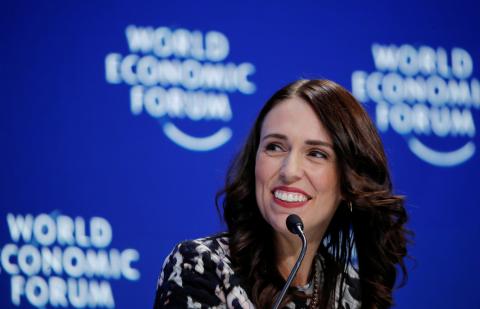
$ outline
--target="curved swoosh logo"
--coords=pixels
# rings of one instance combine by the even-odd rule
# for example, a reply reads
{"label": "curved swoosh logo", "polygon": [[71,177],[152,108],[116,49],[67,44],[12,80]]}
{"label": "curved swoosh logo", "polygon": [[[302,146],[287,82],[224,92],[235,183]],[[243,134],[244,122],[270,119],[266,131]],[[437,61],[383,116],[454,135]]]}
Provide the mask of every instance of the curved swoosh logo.
{"label": "curved swoosh logo", "polygon": [[227,127],[223,127],[213,134],[209,136],[205,137],[194,137],[187,134],[183,132],[170,122],[166,122],[168,123],[163,124],[163,130],[166,136],[175,143],[180,146],[189,150],[198,151],[207,151],[212,150],[221,146],[231,139],[232,133],[231,129]]}
{"label": "curved swoosh logo", "polygon": [[474,155],[476,149],[474,142],[469,142],[455,151],[445,152],[440,152],[429,148],[416,138],[413,137],[408,140],[408,145],[411,151],[423,160],[434,165],[445,167],[449,167],[461,164],[469,159]]}

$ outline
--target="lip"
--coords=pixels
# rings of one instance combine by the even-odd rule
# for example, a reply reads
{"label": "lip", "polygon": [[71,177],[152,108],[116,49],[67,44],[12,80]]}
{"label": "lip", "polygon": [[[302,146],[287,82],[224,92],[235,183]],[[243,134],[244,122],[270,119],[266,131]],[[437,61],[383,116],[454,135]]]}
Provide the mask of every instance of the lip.
{"label": "lip", "polygon": [[280,186],[276,186],[278,187],[273,188],[272,193],[277,190],[285,191],[286,192],[299,193],[304,195],[307,196],[308,199],[311,199],[311,196],[304,191],[298,188],[294,187]]}
{"label": "lip", "polygon": [[[308,203],[311,198],[312,197],[299,188],[282,186],[278,186],[273,189],[271,193],[273,197],[274,202],[278,205],[285,208],[296,208],[301,207]],[[276,190],[280,190],[286,192],[299,193],[304,195],[308,198],[307,199],[306,201],[292,202],[287,202],[279,199],[275,197],[274,193]]]}

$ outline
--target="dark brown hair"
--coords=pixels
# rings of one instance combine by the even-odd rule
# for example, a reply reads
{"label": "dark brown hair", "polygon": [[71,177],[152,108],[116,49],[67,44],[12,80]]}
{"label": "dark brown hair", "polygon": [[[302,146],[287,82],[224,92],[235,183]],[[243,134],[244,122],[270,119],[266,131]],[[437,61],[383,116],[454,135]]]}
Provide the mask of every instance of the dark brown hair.
{"label": "dark brown hair", "polygon": [[[340,287],[338,293],[341,298],[348,267],[352,265],[352,253],[356,248],[360,281],[362,308],[388,308],[393,304],[392,293],[400,269],[402,277],[400,286],[406,282],[407,274],[404,258],[407,254],[410,233],[405,227],[407,216],[402,197],[394,195],[383,146],[376,130],[366,112],[353,96],[341,86],[329,80],[299,80],[282,88],[270,98],[260,112],[244,146],[228,170],[225,187],[217,195],[217,207],[222,204],[224,217],[230,236],[230,251],[235,270],[244,278],[243,286],[249,291],[252,302],[260,308],[271,307],[273,301],[285,282],[275,266],[272,229],[259,213],[255,193],[255,162],[263,122],[267,114],[278,104],[287,98],[298,97],[310,105],[331,136],[340,174],[341,193],[345,201],[338,208],[325,234],[323,243],[319,249],[326,258],[325,263],[324,283],[320,293],[321,308],[334,307],[335,295],[338,282]],[[303,297],[290,291],[283,305],[294,297]],[[351,213],[346,203],[350,201],[354,207]]]}

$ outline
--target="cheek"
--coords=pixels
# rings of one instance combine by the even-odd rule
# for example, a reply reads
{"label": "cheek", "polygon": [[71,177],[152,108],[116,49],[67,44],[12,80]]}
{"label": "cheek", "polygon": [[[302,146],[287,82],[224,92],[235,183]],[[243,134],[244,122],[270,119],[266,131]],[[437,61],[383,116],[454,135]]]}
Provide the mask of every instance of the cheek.
{"label": "cheek", "polygon": [[255,173],[256,185],[257,189],[259,189],[263,186],[267,185],[268,187],[268,182],[271,180],[274,175],[274,169],[275,171],[274,165],[271,159],[269,161],[269,158],[261,154],[257,156],[255,168]]}
{"label": "cheek", "polygon": [[255,174],[256,200],[260,208],[264,206],[263,204],[268,196],[269,191],[270,183],[274,174],[271,160],[270,160],[261,154],[259,154],[256,159]]}
{"label": "cheek", "polygon": [[261,203],[262,188],[265,181],[264,170],[262,162],[257,158],[256,162],[255,171],[255,185],[256,191],[257,203]]}
{"label": "cheek", "polygon": [[338,175],[336,170],[332,168],[333,169],[326,169],[312,176],[311,178],[316,191],[324,196],[329,196],[333,201],[337,203],[341,200],[340,185]]}

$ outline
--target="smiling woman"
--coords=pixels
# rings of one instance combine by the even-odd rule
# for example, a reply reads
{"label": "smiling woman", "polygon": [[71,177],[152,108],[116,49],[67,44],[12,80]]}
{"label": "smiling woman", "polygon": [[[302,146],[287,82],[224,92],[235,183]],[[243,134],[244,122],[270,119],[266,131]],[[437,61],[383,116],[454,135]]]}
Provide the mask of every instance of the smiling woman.
{"label": "smiling woman", "polygon": [[285,227],[286,218],[292,214],[298,215],[304,223],[308,247],[305,257],[280,307],[292,308],[387,308],[393,304],[392,294],[399,267],[405,282],[406,270],[403,259],[406,255],[409,232],[405,227],[407,217],[402,198],[393,194],[386,159],[380,139],[366,112],[347,90],[328,80],[300,80],[280,89],[263,107],[244,146],[229,169],[225,187],[217,196],[217,202],[223,204],[223,214],[228,229],[227,233],[180,243],[167,258],[158,283],[155,308],[191,308],[270,308],[277,297],[301,250],[300,241]]}
{"label": "smiling woman", "polygon": [[287,216],[294,213],[301,217],[305,225],[306,235],[310,245],[313,241],[316,245],[311,247],[316,249],[320,243],[324,233],[341,199],[339,179],[335,154],[330,136],[318,119],[313,110],[302,98],[294,97],[283,101],[270,111],[265,118],[261,131],[259,148],[257,152],[255,173],[256,185],[256,198],[260,212],[269,225],[278,233],[275,233],[278,243],[282,239],[286,239],[286,244],[298,242],[285,226]]}

